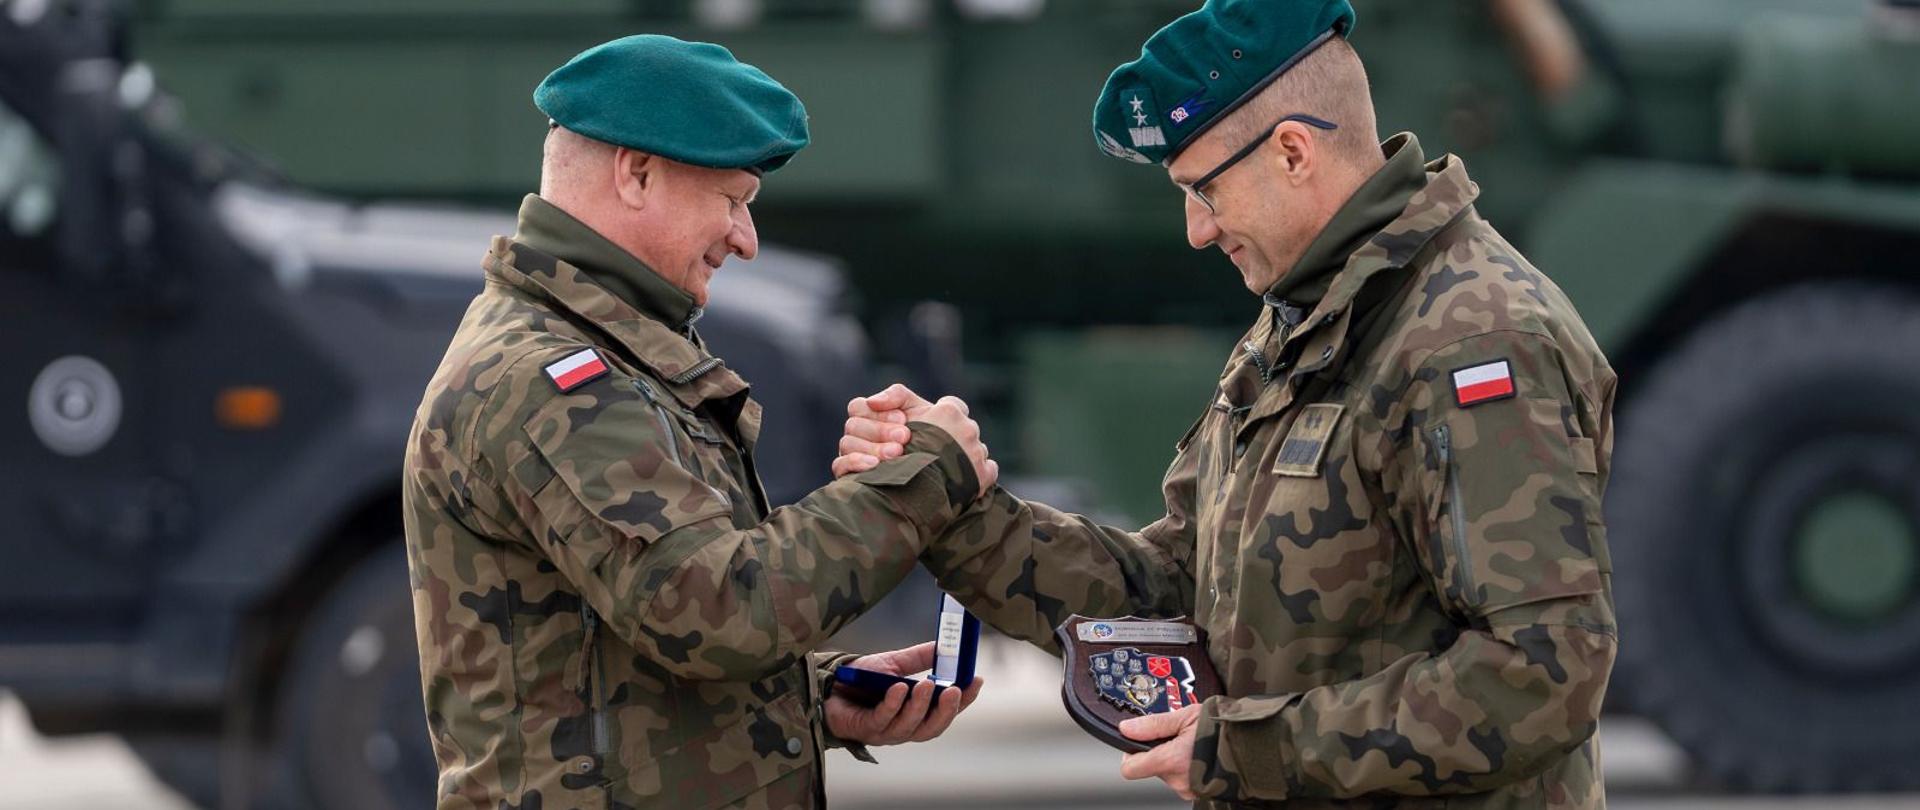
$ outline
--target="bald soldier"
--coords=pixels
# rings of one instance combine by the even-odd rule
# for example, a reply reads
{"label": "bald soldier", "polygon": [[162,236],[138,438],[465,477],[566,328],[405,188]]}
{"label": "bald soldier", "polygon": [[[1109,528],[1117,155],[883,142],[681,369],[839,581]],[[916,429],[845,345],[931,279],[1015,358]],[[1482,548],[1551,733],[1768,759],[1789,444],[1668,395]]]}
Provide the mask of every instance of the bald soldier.
{"label": "bald soldier", "polygon": [[[998,475],[963,407],[952,401],[918,411],[913,438],[897,457],[816,491],[792,506],[771,510],[753,467],[762,413],[743,380],[707,351],[694,327],[713,275],[729,257],[753,258],[758,240],[749,209],[763,180],[808,143],[805,110],[785,88],[716,45],[637,35],[587,50],[546,78],[534,100],[551,119],[539,195],[525,198],[515,235],[495,239],[484,260],[485,278],[418,410],[405,458],[405,521],[429,728],[439,768],[439,808],[808,808],[822,805],[822,748],[923,740],[939,734],[976,693],[897,685],[876,708],[862,709],[824,691],[832,668],[852,657],[808,654],[900,582],[928,543]],[[930,644],[856,660],[863,667],[905,675],[931,666]]]}
{"label": "bald soldier", "polygon": [[[1183,195],[1189,243],[1223,252],[1261,303],[1194,426],[1178,442],[1163,484],[1166,516],[1138,531],[1099,525],[999,490],[940,535],[923,557],[942,585],[1000,630],[1058,653],[1052,630],[1070,615],[1193,617],[1226,694],[1175,711],[1127,720],[1122,733],[1158,745],[1122,760],[1125,778],[1157,778],[1199,806],[1534,808],[1596,808],[1604,805],[1596,726],[1617,642],[1600,502],[1609,470],[1615,376],[1566,296],[1474,211],[1477,188],[1456,156],[1427,162],[1417,138],[1402,133],[1380,145],[1365,72],[1348,39],[1355,21],[1346,0],[1213,0],[1149,38],[1138,59],[1114,71],[1094,109],[1097,142],[1109,155],[1162,166]],[[902,452],[927,404],[898,387],[855,403],[836,473],[880,468]]]}

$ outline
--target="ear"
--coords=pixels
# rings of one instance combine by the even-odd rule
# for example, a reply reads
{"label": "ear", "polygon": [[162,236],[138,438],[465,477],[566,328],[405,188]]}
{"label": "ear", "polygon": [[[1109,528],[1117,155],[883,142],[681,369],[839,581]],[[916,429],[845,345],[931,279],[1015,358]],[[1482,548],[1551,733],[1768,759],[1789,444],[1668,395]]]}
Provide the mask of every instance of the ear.
{"label": "ear", "polygon": [[659,186],[664,168],[664,162],[652,154],[617,146],[612,163],[614,189],[620,200],[629,207],[635,209],[644,209]]}
{"label": "ear", "polygon": [[1301,186],[1310,180],[1318,168],[1317,140],[1312,129],[1305,124],[1297,121],[1283,121],[1277,125],[1266,145],[1274,152],[1274,158],[1282,175],[1293,186]]}

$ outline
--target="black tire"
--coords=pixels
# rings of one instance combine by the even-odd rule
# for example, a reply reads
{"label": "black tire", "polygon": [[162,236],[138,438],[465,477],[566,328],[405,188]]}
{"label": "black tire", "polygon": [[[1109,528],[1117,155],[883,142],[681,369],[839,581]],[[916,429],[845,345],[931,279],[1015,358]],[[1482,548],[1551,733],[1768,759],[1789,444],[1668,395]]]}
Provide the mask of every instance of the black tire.
{"label": "black tire", "polygon": [[1753,300],[1705,324],[1634,389],[1618,428],[1614,472],[1605,505],[1613,551],[1621,647],[1613,678],[1643,712],[1690,752],[1703,777],[1731,788],[1761,791],[1920,790],[1920,603],[1911,588],[1870,620],[1825,610],[1794,575],[1793,550],[1810,560],[1804,538],[1814,507],[1847,493],[1866,492],[1904,514],[1908,544],[1920,528],[1920,302],[1893,289],[1845,283],[1805,285]]}
{"label": "black tire", "polygon": [[411,810],[433,806],[437,771],[428,740],[419,673],[419,663],[404,548],[398,541],[363,560],[326,596],[301,638],[279,698],[275,748],[280,754],[281,775],[313,810]]}

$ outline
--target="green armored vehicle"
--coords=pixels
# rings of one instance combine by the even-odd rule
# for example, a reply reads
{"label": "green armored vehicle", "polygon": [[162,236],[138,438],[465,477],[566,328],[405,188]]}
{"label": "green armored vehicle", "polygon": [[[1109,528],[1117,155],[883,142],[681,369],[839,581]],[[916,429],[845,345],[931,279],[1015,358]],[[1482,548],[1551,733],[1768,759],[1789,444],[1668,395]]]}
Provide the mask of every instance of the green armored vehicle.
{"label": "green armored vehicle", "polygon": [[[1916,790],[1920,782],[1920,451],[1920,10],[1912,0],[1355,0],[1384,130],[1416,130],[1430,154],[1459,153],[1485,188],[1478,208],[1569,292],[1610,354],[1621,380],[1615,471],[1608,504],[1623,641],[1611,706],[1646,714],[1685,746],[1709,780],[1754,791]],[[526,100],[539,75],[585,45],[640,30],[720,41],[783,80],[809,103],[816,142],[755,209],[767,235],[843,258],[874,317],[938,296],[963,307],[975,378],[1024,429],[1018,459],[1028,469],[1087,477],[1122,510],[1149,519],[1166,445],[1110,437],[1178,436],[1254,306],[1217,256],[1189,251],[1180,232],[1178,195],[1157,172],[1118,165],[1098,154],[1087,128],[1088,106],[1107,72],[1194,0],[151,0],[134,4],[134,48],[182,99],[196,126],[262,151],[299,182],[363,199],[395,195],[506,203],[532,184],[543,123]]]}

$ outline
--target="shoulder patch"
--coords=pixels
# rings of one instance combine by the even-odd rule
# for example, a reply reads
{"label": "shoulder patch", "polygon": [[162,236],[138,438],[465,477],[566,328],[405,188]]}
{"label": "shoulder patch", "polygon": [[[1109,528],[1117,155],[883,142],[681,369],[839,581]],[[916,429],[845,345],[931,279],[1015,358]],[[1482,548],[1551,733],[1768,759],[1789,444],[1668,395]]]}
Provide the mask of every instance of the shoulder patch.
{"label": "shoulder patch", "polygon": [[1462,408],[1486,402],[1515,397],[1515,388],[1511,373],[1510,364],[1505,358],[1452,371],[1457,403]]}
{"label": "shoulder patch", "polygon": [[607,373],[609,369],[594,349],[588,348],[579,351],[545,367],[545,371],[561,393],[569,392]]}

